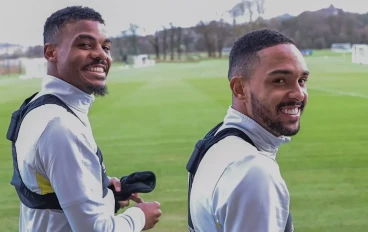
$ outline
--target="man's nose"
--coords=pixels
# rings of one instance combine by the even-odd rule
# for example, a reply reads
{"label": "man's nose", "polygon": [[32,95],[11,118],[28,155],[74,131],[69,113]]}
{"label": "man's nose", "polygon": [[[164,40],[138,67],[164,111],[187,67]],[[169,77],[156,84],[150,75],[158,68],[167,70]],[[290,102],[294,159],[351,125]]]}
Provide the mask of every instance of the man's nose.
{"label": "man's nose", "polygon": [[298,101],[303,101],[305,97],[306,93],[305,95],[305,88],[299,85],[299,83],[291,87],[291,89],[289,93],[289,98],[294,99],[296,99]]}
{"label": "man's nose", "polygon": [[104,49],[101,47],[97,47],[91,54],[92,58],[95,59],[106,60],[108,56]]}

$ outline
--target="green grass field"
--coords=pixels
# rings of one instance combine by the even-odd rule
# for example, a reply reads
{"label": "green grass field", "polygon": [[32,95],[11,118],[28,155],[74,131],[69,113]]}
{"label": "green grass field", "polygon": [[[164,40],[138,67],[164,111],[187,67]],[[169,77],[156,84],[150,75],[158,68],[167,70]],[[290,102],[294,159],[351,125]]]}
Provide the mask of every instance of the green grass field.
{"label": "green grass field", "polygon": [[[120,176],[143,170],[153,170],[158,176],[157,187],[153,193],[142,195],[146,201],[156,200],[161,203],[163,214],[160,223],[151,231],[170,232],[186,232],[186,217],[187,175],[185,166],[195,142],[217,123],[222,120],[231,101],[227,78],[227,60],[214,60],[191,64],[159,64],[154,67],[126,70],[120,70],[116,64],[111,71],[108,83],[110,94],[103,98],[97,98],[90,112],[90,117],[96,140],[103,152],[109,176]],[[278,158],[282,174],[287,183],[291,196],[291,208],[297,232],[368,232],[368,156],[367,152],[368,142],[367,136],[368,126],[367,120],[368,88],[368,66],[351,64],[351,56],[325,54],[317,52],[315,56],[306,58],[311,72],[309,83],[309,103],[304,114],[300,133],[287,145],[281,147]],[[12,175],[12,166],[9,141],[4,139],[11,113],[21,104],[24,99],[39,89],[40,79],[23,80],[13,77],[0,77],[0,186],[1,192],[0,231],[18,232],[19,202],[13,188],[9,183]]]}

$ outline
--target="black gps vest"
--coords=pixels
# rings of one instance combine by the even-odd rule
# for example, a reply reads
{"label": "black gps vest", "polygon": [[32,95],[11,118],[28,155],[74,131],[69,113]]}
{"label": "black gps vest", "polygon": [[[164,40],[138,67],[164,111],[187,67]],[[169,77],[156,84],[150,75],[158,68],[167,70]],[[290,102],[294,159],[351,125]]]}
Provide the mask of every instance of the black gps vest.
{"label": "black gps vest", "polygon": [[[191,217],[190,210],[190,197],[192,186],[193,181],[199,165],[204,156],[209,149],[215,144],[221,140],[228,136],[236,136],[242,138],[246,142],[247,142],[253,146],[255,146],[251,139],[243,132],[235,128],[227,128],[220,131],[216,134],[217,130],[223,125],[222,121],[213,128],[201,139],[196,143],[194,149],[190,158],[186,166],[186,170],[189,172],[188,193],[187,200],[188,198],[188,230],[191,232],[195,232]],[[289,214],[287,222],[285,229],[285,232],[294,232],[292,218],[290,212]]]}
{"label": "black gps vest", "polygon": [[[50,193],[42,195],[35,193],[28,189],[22,180],[19,170],[18,166],[17,157],[17,153],[16,149],[15,144],[17,140],[20,127],[23,120],[26,115],[32,110],[40,106],[47,104],[55,104],[60,106],[64,108],[78,118],[76,114],[62,101],[57,97],[53,95],[49,94],[44,95],[32,102],[30,101],[36,96],[37,92],[30,97],[26,99],[18,110],[14,112],[11,117],[11,121],[7,133],[6,138],[12,142],[12,149],[13,167],[14,171],[11,183],[15,188],[19,198],[22,203],[26,206],[30,208],[37,209],[57,209],[62,210],[57,197],[55,193]],[[101,152],[98,147],[96,154],[100,162],[101,167],[102,181],[103,197],[107,196],[109,180],[105,171],[103,163],[103,157]]]}

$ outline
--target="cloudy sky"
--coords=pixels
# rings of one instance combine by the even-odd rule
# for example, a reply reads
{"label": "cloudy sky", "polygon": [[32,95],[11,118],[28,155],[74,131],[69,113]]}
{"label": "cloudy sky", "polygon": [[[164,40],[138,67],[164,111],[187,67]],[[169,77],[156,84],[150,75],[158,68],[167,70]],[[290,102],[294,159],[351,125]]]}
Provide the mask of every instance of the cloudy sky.
{"label": "cloudy sky", "polygon": [[[238,2],[240,0],[103,0],[32,0],[2,0],[0,3],[0,23],[1,21],[0,43],[5,42],[17,43],[26,46],[42,45],[42,38],[43,26],[46,19],[50,14],[59,9],[71,5],[81,5],[88,6],[93,8],[101,13],[106,22],[107,28],[112,35],[116,35],[127,28],[130,23],[134,23],[140,26],[142,32],[151,33],[165,25],[169,25],[170,22],[177,26],[191,26],[196,24],[201,20],[205,20],[217,19]],[[327,7],[331,4],[346,11],[364,13],[368,11],[368,1],[354,0],[312,0],[308,1],[296,0],[266,0],[266,7],[265,17],[268,18],[287,13],[294,15],[298,14],[305,10],[315,10]]]}

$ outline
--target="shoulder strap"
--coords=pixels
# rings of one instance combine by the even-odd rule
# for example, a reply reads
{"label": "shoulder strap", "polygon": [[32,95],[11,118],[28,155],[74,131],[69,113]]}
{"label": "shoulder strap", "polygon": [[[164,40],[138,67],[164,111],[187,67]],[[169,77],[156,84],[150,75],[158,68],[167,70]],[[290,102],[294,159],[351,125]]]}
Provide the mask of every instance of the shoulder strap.
{"label": "shoulder strap", "polygon": [[195,146],[194,150],[187,164],[186,168],[189,173],[188,200],[188,219],[189,231],[194,231],[194,227],[192,221],[190,213],[190,195],[193,181],[199,165],[204,156],[209,149],[215,144],[226,137],[231,136],[236,136],[241,138],[245,141],[249,143],[253,146],[255,146],[251,139],[243,132],[241,130],[234,128],[227,128],[220,131],[216,134],[217,131],[223,123],[221,121],[217,126],[210,130],[205,137],[197,142]]}
{"label": "shoulder strap", "polygon": [[208,147],[207,149],[205,148],[207,144],[210,144],[212,138],[213,140],[214,136],[219,128],[221,127],[223,123],[221,122],[218,124],[207,133],[204,137],[204,138],[198,141],[197,142],[194,148],[194,150],[187,164],[186,168],[189,173],[195,174],[197,167],[199,163],[203,156],[202,154],[203,154],[210,148]]}
{"label": "shoulder strap", "polygon": [[[24,117],[23,112],[26,108],[29,103],[38,93],[34,93],[33,95],[24,100],[24,101],[20,107],[19,109],[12,113],[11,119],[8,130],[7,131],[6,138],[11,141],[14,142],[16,141],[17,137],[17,126],[20,122],[23,117]],[[18,129],[19,131],[19,128]]]}
{"label": "shoulder strap", "polygon": [[77,115],[61,100],[57,97],[55,95],[49,94],[44,95],[32,102],[30,101],[39,93],[35,93],[24,101],[19,110],[15,111],[12,115],[10,124],[7,133],[6,138],[11,141],[15,143],[17,139],[21,124],[23,120],[28,113],[34,109],[46,104],[55,104],[60,106],[66,109],[67,111],[71,113],[79,119]]}
{"label": "shoulder strap", "polygon": [[14,167],[11,183],[15,188],[20,199],[22,203],[31,208],[42,209],[57,209],[61,210],[61,208],[55,193],[49,193],[44,195],[40,195],[33,192],[28,189],[23,182],[21,178],[18,166],[17,156],[16,151],[15,144],[17,140],[21,124],[27,114],[34,109],[43,105],[48,104],[55,104],[61,106],[74,115],[78,118],[76,114],[62,101],[57,97],[53,95],[49,94],[41,96],[32,102],[32,99],[38,94],[36,93],[30,97],[26,99],[18,110],[13,113],[11,117],[11,121],[7,133],[6,138],[12,142],[12,149],[13,169]]}
{"label": "shoulder strap", "polygon": [[253,146],[255,146],[251,139],[243,132],[241,130],[234,128],[227,128],[220,131],[216,134],[217,131],[222,124],[223,123],[220,123],[207,134],[203,139],[199,140],[196,144],[193,152],[187,164],[186,168],[188,172],[194,175],[196,175],[195,174],[200,163],[207,151],[215,144],[226,137],[231,136],[236,136],[241,138],[245,141],[249,143]]}
{"label": "shoulder strap", "polygon": [[20,199],[22,203],[31,208],[44,209],[61,209],[55,193],[49,193],[44,195],[40,195],[33,192],[28,189],[23,182],[21,178],[18,166],[17,155],[15,144],[17,140],[21,124],[27,114],[34,109],[40,106],[47,104],[56,104],[61,106],[76,116],[66,105],[65,103],[55,96],[50,94],[42,96],[33,101],[32,100],[37,94],[37,92],[24,101],[20,108],[12,114],[10,124],[7,133],[6,138],[12,142],[12,149],[13,169],[14,167],[11,183],[15,188]]}

